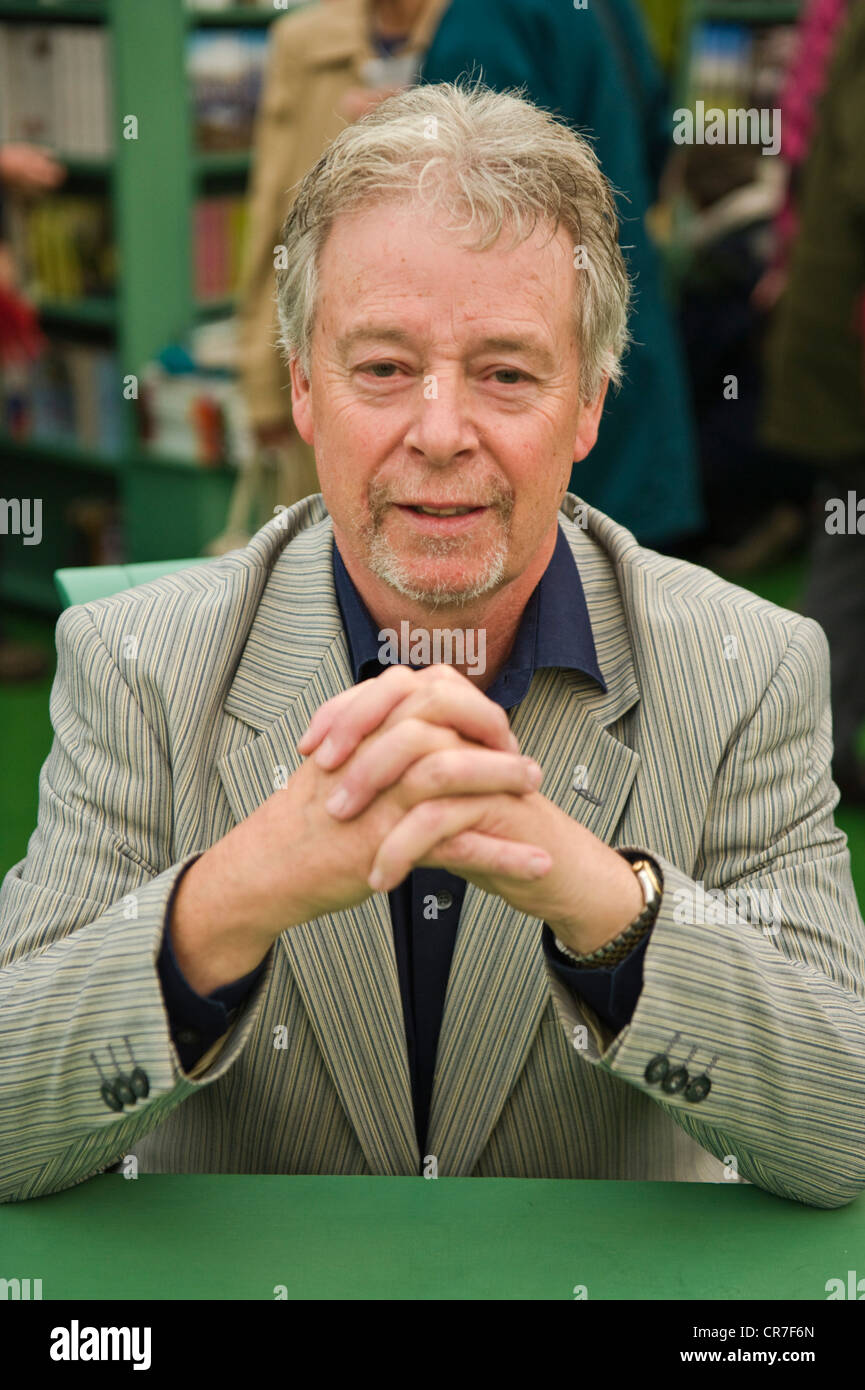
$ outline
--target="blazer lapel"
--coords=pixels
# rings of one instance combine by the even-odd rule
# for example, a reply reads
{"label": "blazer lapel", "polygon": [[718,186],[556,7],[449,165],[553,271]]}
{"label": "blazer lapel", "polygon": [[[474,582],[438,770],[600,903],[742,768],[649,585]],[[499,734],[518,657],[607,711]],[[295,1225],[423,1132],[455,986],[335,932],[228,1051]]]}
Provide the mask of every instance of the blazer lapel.
{"label": "blazer lapel", "polygon": [[[440,1173],[470,1176],[525,1062],[549,999],[549,984],[542,955],[540,922],[469,884],[464,900],[451,969],[439,1042],[427,1150],[436,1157]],[[630,640],[614,569],[604,551],[576,527],[563,524],[575,554],[586,593],[599,664],[608,686],[606,695],[587,675],[548,669],[536,673],[528,693],[511,721],[523,753],[536,759],[545,771],[543,794],[606,842],[610,841],[623,812],[640,760],[639,755],[606,730],[639,699]]]}
{"label": "blazer lapel", "polygon": [[[294,928],[280,935],[277,948],[285,951],[325,1062],[373,1173],[393,1175],[417,1174],[419,1165],[402,1008],[387,895],[378,893],[359,906]],[[353,683],[348,651],[333,587],[331,563],[332,526],[327,516],[319,524],[296,534],[277,560],[260,603],[224,709],[260,733],[219,761],[218,770],[237,821],[249,816],[303,762],[295,747],[318,706]]]}

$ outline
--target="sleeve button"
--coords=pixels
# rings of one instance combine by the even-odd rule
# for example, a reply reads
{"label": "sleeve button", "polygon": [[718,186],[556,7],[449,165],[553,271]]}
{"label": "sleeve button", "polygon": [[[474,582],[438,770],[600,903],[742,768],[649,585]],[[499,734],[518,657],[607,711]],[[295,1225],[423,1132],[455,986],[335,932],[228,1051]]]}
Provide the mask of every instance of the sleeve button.
{"label": "sleeve button", "polygon": [[690,1081],[685,1091],[685,1099],[690,1102],[697,1102],[702,1100],[709,1092],[711,1088],[711,1081],[708,1075],[703,1074]]}
{"label": "sleeve button", "polygon": [[646,1068],[644,1074],[645,1079],[648,1083],[652,1084],[659,1081],[663,1081],[669,1072],[670,1066],[669,1059],[666,1054],[658,1054],[651,1059]]}
{"label": "sleeve button", "polygon": [[686,1068],[679,1067],[670,1072],[663,1080],[661,1084],[662,1090],[669,1094],[675,1094],[680,1091],[687,1085],[689,1078],[689,1074]]}
{"label": "sleeve button", "polygon": [[122,1111],[123,1107],[123,1101],[110,1083],[104,1082],[101,1086],[100,1093],[106,1106],[114,1111]]}

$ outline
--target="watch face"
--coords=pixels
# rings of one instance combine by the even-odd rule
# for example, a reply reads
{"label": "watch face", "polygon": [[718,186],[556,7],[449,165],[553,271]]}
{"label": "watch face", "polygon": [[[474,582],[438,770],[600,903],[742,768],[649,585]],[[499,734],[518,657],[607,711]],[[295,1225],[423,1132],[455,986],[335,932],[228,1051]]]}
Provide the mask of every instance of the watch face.
{"label": "watch face", "polygon": [[635,862],[632,866],[636,871],[639,870],[646,873],[651,883],[655,896],[660,896],[661,890],[661,882],[657,871],[651,861],[643,860]]}

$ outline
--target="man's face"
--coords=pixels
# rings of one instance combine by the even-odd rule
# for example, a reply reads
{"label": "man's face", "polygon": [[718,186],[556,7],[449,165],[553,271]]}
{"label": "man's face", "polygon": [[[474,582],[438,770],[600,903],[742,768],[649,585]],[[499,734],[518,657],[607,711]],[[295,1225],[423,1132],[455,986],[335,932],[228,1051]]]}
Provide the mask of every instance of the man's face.
{"label": "man's face", "polygon": [[[497,590],[524,572],[552,533],[574,459],[582,459],[594,444],[606,387],[591,407],[581,406],[578,387],[579,361],[572,320],[576,270],[570,238],[562,227],[551,240],[548,228],[537,228],[530,239],[509,250],[507,232],[482,253],[462,248],[423,211],[394,201],[337,218],[320,256],[318,297],[309,382],[295,361],[291,368],[295,425],[306,442],[314,446],[320,483],[339,548],[395,591],[420,603],[458,605]],[[424,514],[418,508],[459,508],[463,514],[447,516]]]}

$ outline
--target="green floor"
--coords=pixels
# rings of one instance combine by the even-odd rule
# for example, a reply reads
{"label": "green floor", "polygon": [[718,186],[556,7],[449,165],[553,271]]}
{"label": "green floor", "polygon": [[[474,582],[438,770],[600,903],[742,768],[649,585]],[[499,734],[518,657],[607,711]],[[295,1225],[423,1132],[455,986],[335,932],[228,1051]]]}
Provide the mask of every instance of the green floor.
{"label": "green floor", "polygon": [[[51,744],[51,729],[48,711],[51,678],[28,686],[0,686],[0,726],[2,730],[3,774],[0,789],[0,880],[10,866],[25,856],[28,839],[36,823],[38,799],[38,772]],[[748,581],[749,587],[782,606],[795,608],[801,580],[801,564],[788,563]],[[865,913],[865,812],[840,805],[836,814],[837,822],[848,835],[854,876],[861,908]],[[10,637],[37,642],[53,653],[53,624],[50,620],[11,615],[5,623]]]}

